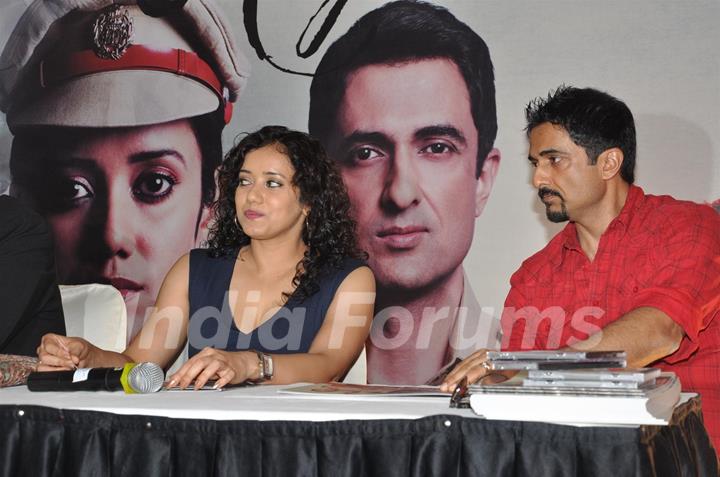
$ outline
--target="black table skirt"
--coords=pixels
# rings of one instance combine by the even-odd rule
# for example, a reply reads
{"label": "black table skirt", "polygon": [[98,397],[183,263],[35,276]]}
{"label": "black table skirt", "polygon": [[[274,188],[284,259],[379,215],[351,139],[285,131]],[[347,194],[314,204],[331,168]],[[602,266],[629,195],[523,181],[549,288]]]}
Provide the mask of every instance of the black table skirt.
{"label": "black table skirt", "polygon": [[717,459],[704,429],[698,404],[670,426],[633,428],[577,427],[536,423],[467,419],[456,416],[433,416],[416,420],[358,420],[323,422],[272,421],[220,421],[120,415],[101,412],[64,410],[35,406],[0,406],[0,476],[27,476],[221,476],[232,475],[253,476],[430,476],[605,476],[658,475],[665,476],[718,476]]}

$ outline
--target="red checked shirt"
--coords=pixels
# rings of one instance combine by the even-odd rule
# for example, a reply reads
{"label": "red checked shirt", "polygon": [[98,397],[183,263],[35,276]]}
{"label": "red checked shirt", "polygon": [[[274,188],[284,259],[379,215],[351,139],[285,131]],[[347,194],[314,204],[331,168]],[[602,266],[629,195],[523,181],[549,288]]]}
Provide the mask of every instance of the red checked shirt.
{"label": "red checked shirt", "polygon": [[702,394],[704,419],[716,447],[720,449],[720,216],[711,207],[662,196],[645,195],[640,187],[631,186],[625,205],[601,237],[595,257],[592,263],[581,249],[574,223],[570,223],[542,250],[526,260],[511,278],[511,286],[501,321],[503,332],[503,349],[519,350],[560,348],[585,339],[637,307],[652,307],[661,310],[683,328],[685,335],[677,351],[652,365],[677,374],[685,390]]}

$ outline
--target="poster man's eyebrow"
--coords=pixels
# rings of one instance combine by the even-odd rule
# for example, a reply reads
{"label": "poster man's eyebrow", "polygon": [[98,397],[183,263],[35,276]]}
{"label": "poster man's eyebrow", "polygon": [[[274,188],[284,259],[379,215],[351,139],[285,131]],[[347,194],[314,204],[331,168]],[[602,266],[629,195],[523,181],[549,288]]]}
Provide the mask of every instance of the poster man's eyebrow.
{"label": "poster man's eyebrow", "polygon": [[442,136],[452,138],[461,143],[463,146],[467,144],[467,140],[460,130],[453,126],[449,125],[434,125],[423,127],[415,131],[414,136],[416,140],[426,139],[427,137]]}
{"label": "poster man's eyebrow", "polygon": [[354,145],[364,143],[373,144],[383,148],[389,148],[393,142],[384,134],[379,132],[374,132],[357,130],[342,138],[340,145],[342,149],[348,149]]}

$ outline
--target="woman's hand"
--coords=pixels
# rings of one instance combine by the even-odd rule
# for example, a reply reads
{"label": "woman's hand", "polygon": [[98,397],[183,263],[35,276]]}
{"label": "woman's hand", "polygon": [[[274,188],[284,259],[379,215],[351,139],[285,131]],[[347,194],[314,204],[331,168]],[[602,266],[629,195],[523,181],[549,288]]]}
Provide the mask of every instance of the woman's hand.
{"label": "woman's hand", "polygon": [[207,347],[191,358],[173,375],[169,378],[168,387],[178,386],[183,389],[194,382],[194,389],[198,390],[206,384],[208,380],[216,380],[214,388],[218,389],[228,384],[238,384],[258,375],[258,361],[256,353],[251,351],[230,352]]}
{"label": "woman's hand", "polygon": [[97,348],[83,338],[71,337],[67,337],[55,334],[47,334],[42,337],[40,346],[36,349],[39,360],[38,371],[72,370],[81,367],[81,368],[92,367],[92,356]]}

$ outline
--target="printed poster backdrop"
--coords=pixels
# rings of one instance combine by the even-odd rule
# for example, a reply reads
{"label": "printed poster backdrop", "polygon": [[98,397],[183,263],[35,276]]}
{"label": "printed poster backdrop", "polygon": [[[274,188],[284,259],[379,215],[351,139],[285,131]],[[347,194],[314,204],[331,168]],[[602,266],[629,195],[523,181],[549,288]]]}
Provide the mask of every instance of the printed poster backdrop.
{"label": "printed poster backdrop", "polygon": [[[446,8],[486,42],[494,66],[498,131],[480,178],[474,176],[472,153],[479,148],[466,90],[456,68],[442,60],[417,62],[400,67],[368,69],[352,78],[355,89],[345,91],[347,104],[342,116],[328,119],[334,129],[383,131],[383,138],[363,138],[346,149],[329,147],[340,162],[360,226],[360,242],[370,253],[379,288],[374,351],[369,348],[370,378],[375,381],[423,381],[454,355],[463,356],[475,347],[496,344],[492,319],[499,317],[512,272],[564,225],[550,224],[531,184],[523,112],[528,101],[563,84],[596,87],[623,99],[634,113],[638,136],[637,182],[646,192],[702,202],[720,200],[720,137],[720,58],[714,48],[720,41],[715,21],[720,15],[717,1],[609,1],[601,2],[448,0],[431,2]],[[250,62],[251,75],[222,134],[223,151],[227,151],[241,134],[271,123],[307,131],[312,75],[329,46],[365,14],[387,3],[382,1],[265,0],[261,1],[219,0],[239,46]],[[62,282],[105,281],[101,263],[88,273],[87,258],[67,251],[72,247],[89,250],[106,248],[110,218],[126,217],[114,223],[116,235],[140,235],[131,247],[152,247],[162,251],[136,262],[126,278],[144,283],[142,293],[127,293],[130,334],[138,329],[166,271],[178,255],[197,245],[197,215],[188,218],[183,200],[200,200],[197,190],[182,198],[176,192],[171,205],[145,231],[134,230],[132,205],[113,211],[109,199],[101,212],[81,223],[57,220],[57,214],[72,215],[72,210],[57,210],[58,200],[45,185],[37,193],[43,196],[58,244],[58,271]],[[425,126],[446,125],[454,113],[468,132],[462,152],[444,131],[431,131],[433,140],[422,144],[401,141]],[[17,0],[3,0],[0,6],[0,46],[4,46],[28,2]],[[12,190],[9,162],[13,136],[0,115],[0,193]],[[463,306],[481,324],[449,348]],[[405,242],[389,242],[382,237],[404,227],[419,228]],[[408,146],[417,156],[401,156]],[[152,179],[137,187],[152,187]],[[154,181],[161,188],[172,184]]]}

